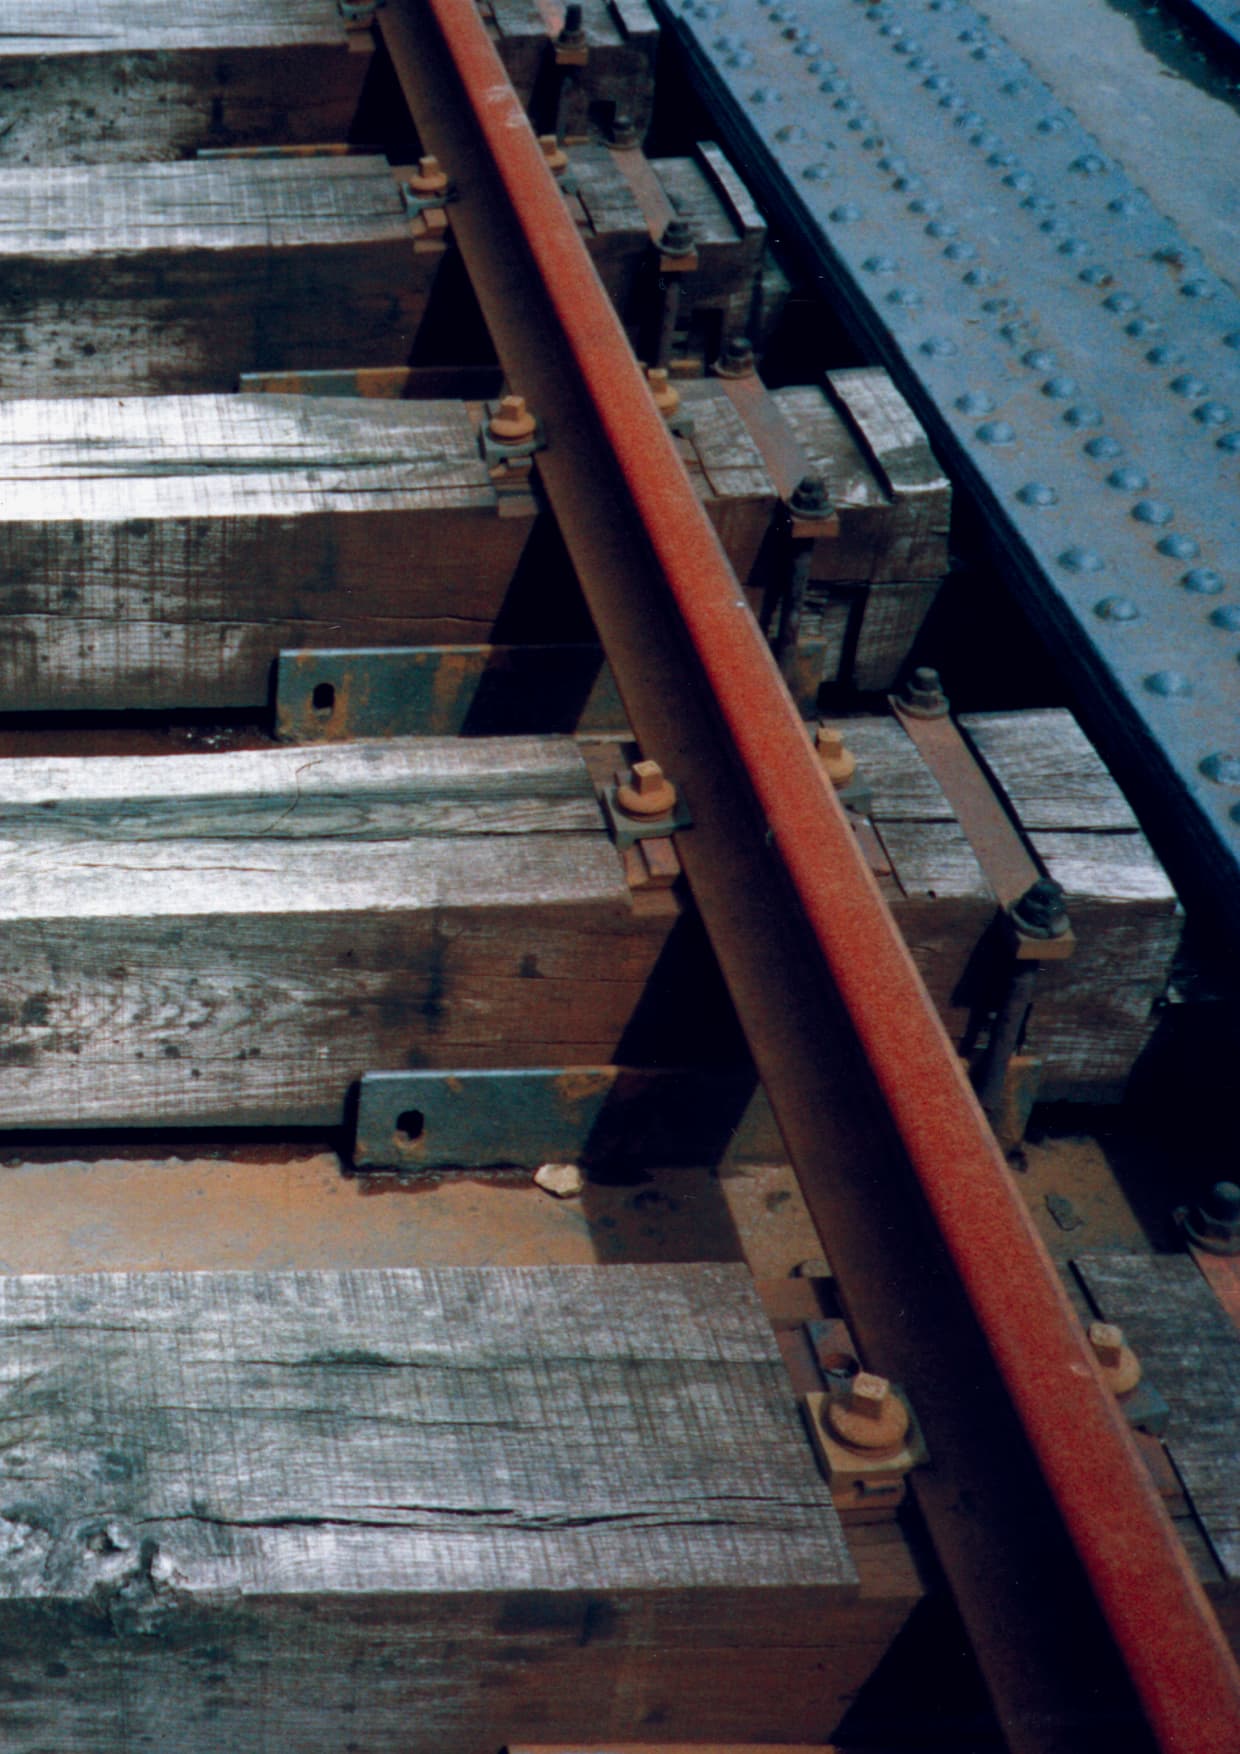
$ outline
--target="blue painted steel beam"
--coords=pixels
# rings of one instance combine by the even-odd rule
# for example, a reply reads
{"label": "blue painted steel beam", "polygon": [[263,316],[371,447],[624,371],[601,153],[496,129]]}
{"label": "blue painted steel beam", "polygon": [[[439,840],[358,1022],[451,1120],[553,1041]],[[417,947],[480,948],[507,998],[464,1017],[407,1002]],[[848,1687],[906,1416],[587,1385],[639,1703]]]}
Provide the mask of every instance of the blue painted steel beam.
{"label": "blue painted steel beam", "polygon": [[1121,771],[1147,779],[1181,848],[1177,871],[1194,870],[1224,918],[1240,918],[1240,299],[991,25],[960,0],[656,0],[745,175],[918,410],[944,460],[976,498],[1011,562],[1018,592],[1082,695],[1092,725]]}

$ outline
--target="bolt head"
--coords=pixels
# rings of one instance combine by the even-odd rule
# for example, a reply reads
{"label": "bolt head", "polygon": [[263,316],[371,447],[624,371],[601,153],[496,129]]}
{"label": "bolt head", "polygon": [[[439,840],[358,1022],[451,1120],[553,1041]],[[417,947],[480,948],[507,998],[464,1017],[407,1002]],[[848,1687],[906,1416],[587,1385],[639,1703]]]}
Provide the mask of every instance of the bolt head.
{"label": "bolt head", "polygon": [[536,430],[536,421],[529,411],[524,396],[510,393],[502,397],[488,425],[492,437],[502,442],[515,443],[532,436]]}
{"label": "bolt head", "polygon": [[858,1373],[852,1380],[849,1391],[849,1401],[852,1408],[868,1417],[880,1418],[891,1391],[888,1379],[865,1371]]}
{"label": "bolt head", "polygon": [[1089,1327],[1088,1336],[1091,1347],[1099,1363],[1105,1368],[1114,1368],[1119,1365],[1124,1345],[1123,1331],[1116,1325],[1096,1320]]}

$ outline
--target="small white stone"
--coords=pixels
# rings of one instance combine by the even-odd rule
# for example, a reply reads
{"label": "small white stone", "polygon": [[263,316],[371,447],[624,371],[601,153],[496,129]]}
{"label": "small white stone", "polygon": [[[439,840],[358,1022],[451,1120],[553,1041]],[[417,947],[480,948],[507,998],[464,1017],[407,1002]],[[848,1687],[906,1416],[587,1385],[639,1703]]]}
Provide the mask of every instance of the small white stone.
{"label": "small white stone", "polygon": [[538,1186],[560,1199],[574,1198],[581,1194],[585,1186],[585,1178],[581,1170],[575,1163],[545,1163],[535,1173],[533,1179]]}

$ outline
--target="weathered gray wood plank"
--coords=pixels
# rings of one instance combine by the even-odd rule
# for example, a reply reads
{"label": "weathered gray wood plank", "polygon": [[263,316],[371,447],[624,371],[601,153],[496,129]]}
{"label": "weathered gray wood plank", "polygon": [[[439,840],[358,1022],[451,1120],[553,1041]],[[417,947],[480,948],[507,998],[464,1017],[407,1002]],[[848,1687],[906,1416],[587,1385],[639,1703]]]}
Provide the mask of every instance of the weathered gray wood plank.
{"label": "weathered gray wood plank", "polygon": [[[6,1746],[21,1754],[55,1745],[105,1754],[138,1748],[339,1750],[351,1743],[388,1754],[462,1753],[509,1739],[607,1738],[641,1722],[733,1740],[759,1723],[784,1736],[833,1721],[842,1687],[860,1680],[853,1644],[874,1633],[840,1529],[801,1432],[775,1342],[745,1269],[727,1266],[107,1276],[0,1280],[0,1383],[10,1440],[2,1459],[9,1494],[0,1528],[0,1617],[7,1658]],[[764,1682],[797,1673],[801,1682],[772,1695]]]}
{"label": "weathered gray wood plank", "polygon": [[242,371],[400,364],[406,358],[443,251],[418,249],[388,161],[365,155],[323,158],[202,160],[175,163],[0,169],[0,268],[6,295],[0,315],[0,391],[7,395],[150,394],[232,390]]}
{"label": "weathered gray wood plank", "polygon": [[488,637],[532,526],[533,501],[499,507],[465,404],[258,396],[82,398],[0,402],[0,686],[9,709],[222,706],[265,704],[275,654],[288,647],[441,643]]}
{"label": "weathered gray wood plank", "polygon": [[[1157,1024],[1156,1007],[1167,988],[1183,928],[1182,912],[1168,877],[1138,829],[1125,801],[1069,713],[1058,710],[969,716],[964,723],[1047,873],[1063,884],[1077,942],[1073,957],[1041,968],[1026,1037],[1027,1051],[1043,1060],[1042,1093],[1046,1100],[1115,1101]],[[956,822],[949,802],[903,729],[892,719],[857,717],[836,720],[858,760],[858,781],[872,791],[871,817],[893,869],[892,909],[945,1022],[956,1039],[995,1002],[994,979],[972,955],[998,910],[981,865]],[[1065,774],[1063,802],[1057,804],[1056,775]],[[1034,825],[1050,821],[1070,825],[1055,832]]]}
{"label": "weathered gray wood plank", "polygon": [[574,745],[564,738],[303,749],[152,759],[93,758],[0,763],[0,797],[12,812],[0,835],[0,1127],[186,1124],[338,1124],[350,1085],[366,1070],[415,1066],[571,1064],[611,1059],[676,915],[675,903],[650,911],[633,903]]}
{"label": "weathered gray wood plank", "polygon": [[1075,1258],[1073,1265],[1101,1318],[1121,1326],[1148,1374],[1172,1410],[1165,1442],[1215,1556],[1231,1588],[1240,1587],[1240,1336],[1202,1274],[1188,1256],[1094,1254]]}
{"label": "weathered gray wood plank", "polygon": [[410,836],[589,832],[600,827],[600,811],[586,765],[571,738],[514,737],[491,739],[418,738],[233,752],[228,755],[174,755],[143,761],[122,757],[11,759],[0,764],[0,841],[29,849],[34,843],[73,840],[252,840],[256,842],[311,839],[392,840]]}
{"label": "weathered gray wood plank", "polygon": [[135,5],[126,0],[48,0],[34,9],[15,0],[0,0],[0,73],[5,131],[0,138],[0,163],[57,163],[179,158],[200,147],[345,140],[353,123],[372,46],[369,35],[348,36],[334,0],[275,0],[259,8],[242,0],[179,0],[178,6]]}
{"label": "weathered gray wood plank", "polygon": [[1057,709],[1028,710],[1018,714],[965,714],[959,722],[1028,831],[1139,831],[1137,819],[1094,747],[1072,717]]}

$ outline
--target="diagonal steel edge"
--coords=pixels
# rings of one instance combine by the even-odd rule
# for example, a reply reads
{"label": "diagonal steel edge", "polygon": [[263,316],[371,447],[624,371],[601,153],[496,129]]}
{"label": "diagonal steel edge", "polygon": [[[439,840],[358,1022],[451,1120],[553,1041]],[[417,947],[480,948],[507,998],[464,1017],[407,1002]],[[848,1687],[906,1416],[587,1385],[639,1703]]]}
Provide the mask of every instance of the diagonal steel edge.
{"label": "diagonal steel edge", "polygon": [[[539,463],[635,725],[648,751],[691,780],[696,827],[679,848],[815,1216],[839,1225],[825,1239],[864,1342],[915,1360],[921,1311],[946,1311],[965,1384],[926,1379],[918,1409],[945,1473],[996,1504],[992,1457],[980,1468],[959,1433],[983,1433],[1006,1455],[1002,1411],[977,1419],[972,1372],[995,1367],[1159,1745],[1178,1754],[1227,1754],[1240,1744],[1240,1678],[1204,1595],[1099,1375],[1081,1329],[838,805],[823,783],[797,715],[683,469],[471,0],[396,0],[381,16],[381,30],[425,141],[449,165],[461,194],[453,225],[502,359],[520,389],[539,398],[549,444]],[[977,1634],[993,1607],[980,1574],[1005,1562],[965,1529],[951,1576]],[[1021,1747],[1099,1747],[1103,1725],[1035,1722],[1046,1694],[1004,1725]],[[1032,1646],[1014,1658],[1036,1668],[1040,1638],[1066,1645],[1020,1607],[1031,1576],[1007,1577],[999,1596]],[[875,1218],[875,1207],[905,1200],[909,1168],[935,1229],[923,1233],[916,1213]],[[1017,1525],[1037,1507],[1010,1507],[1000,1533],[1035,1573],[1039,1558]],[[899,1298],[869,1283],[886,1243],[898,1268]],[[963,1489],[952,1507],[937,1506],[935,1536],[969,1517]],[[984,1335],[987,1360],[969,1353],[972,1320]],[[961,1287],[972,1310],[968,1320],[951,1318]],[[918,1493],[935,1503],[933,1469]],[[773,964],[754,960],[755,933]],[[1067,1600],[1055,1606],[1078,1629]],[[955,1277],[938,1270],[940,1247]]]}

